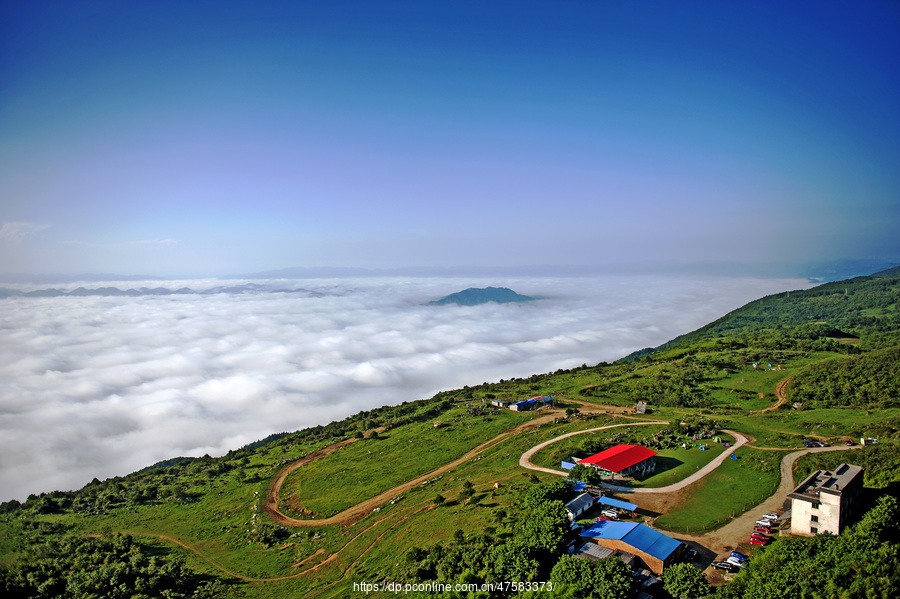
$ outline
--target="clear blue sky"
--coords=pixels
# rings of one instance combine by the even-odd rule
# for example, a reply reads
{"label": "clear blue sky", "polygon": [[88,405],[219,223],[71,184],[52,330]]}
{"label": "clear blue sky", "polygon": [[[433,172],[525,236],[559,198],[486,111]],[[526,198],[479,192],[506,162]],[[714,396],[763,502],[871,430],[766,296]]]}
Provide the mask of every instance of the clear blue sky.
{"label": "clear blue sky", "polygon": [[220,274],[298,266],[595,265],[645,260],[758,262],[900,257],[900,14],[898,2],[617,2],[608,1],[350,2],[5,0],[0,12],[0,272],[110,272],[167,275]]}

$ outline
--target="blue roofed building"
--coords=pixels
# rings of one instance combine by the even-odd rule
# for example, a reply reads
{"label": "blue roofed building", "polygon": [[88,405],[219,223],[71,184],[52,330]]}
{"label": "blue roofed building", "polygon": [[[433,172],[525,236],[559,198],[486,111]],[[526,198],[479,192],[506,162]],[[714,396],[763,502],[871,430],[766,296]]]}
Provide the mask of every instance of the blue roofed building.
{"label": "blue roofed building", "polygon": [[664,568],[675,562],[683,550],[683,543],[645,525],[633,522],[599,521],[579,535],[584,539],[591,539],[599,545],[611,549],[632,554],[640,558],[649,569],[658,575],[663,573]]}
{"label": "blue roofed building", "polygon": [[508,409],[515,411],[526,411],[542,407],[553,404],[554,398],[547,396],[537,396],[524,400],[509,404]]}

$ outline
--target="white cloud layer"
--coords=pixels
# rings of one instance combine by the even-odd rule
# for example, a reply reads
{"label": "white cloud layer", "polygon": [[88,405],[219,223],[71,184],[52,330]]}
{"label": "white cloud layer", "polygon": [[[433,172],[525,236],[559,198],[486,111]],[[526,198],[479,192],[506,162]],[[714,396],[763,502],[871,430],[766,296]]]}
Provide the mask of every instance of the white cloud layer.
{"label": "white cloud layer", "polygon": [[50,225],[32,222],[4,222],[0,228],[0,239],[10,241],[17,242],[32,236],[37,233],[48,228]]}
{"label": "white cloud layer", "polygon": [[[634,350],[659,344],[696,328],[753,299],[771,293],[810,286],[801,280],[634,277],[498,280],[404,279],[315,280],[290,283],[328,294],[318,298],[279,293],[251,295],[13,298],[1,300],[0,333],[0,500],[23,499],[30,493],[78,488],[95,478],[123,475],[163,459],[178,456],[219,455],[271,434],[325,423],[365,409],[433,396],[436,391],[620,358]],[[551,297],[537,302],[467,307],[422,305],[428,301],[470,286],[504,285],[525,294]],[[152,285],[203,287],[201,281],[158,283]]]}

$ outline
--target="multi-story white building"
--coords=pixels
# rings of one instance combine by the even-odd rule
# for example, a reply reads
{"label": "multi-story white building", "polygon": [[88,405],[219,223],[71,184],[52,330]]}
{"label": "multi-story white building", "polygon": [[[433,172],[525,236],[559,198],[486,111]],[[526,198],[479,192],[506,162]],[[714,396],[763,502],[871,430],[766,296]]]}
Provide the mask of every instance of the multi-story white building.
{"label": "multi-story white building", "polygon": [[863,485],[863,468],[855,465],[842,464],[833,471],[821,470],[812,474],[797,486],[788,496],[792,499],[791,518],[791,533],[799,535],[814,535],[825,532],[839,534],[852,511],[853,503]]}

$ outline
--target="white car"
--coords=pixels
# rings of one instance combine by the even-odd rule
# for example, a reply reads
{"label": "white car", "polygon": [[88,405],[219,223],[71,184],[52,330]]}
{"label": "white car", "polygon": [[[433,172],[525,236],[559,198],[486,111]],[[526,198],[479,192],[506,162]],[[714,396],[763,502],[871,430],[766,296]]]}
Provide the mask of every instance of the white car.
{"label": "white car", "polygon": [[613,520],[617,520],[618,518],[618,514],[615,510],[605,510],[601,511],[601,515],[605,517],[609,518]]}
{"label": "white car", "polygon": [[725,560],[726,562],[734,565],[741,568],[745,567],[746,565],[743,561],[733,556],[730,556]]}
{"label": "white car", "polygon": [[763,516],[764,520],[765,519],[776,521],[779,519],[778,515],[775,513],[768,513]]}

